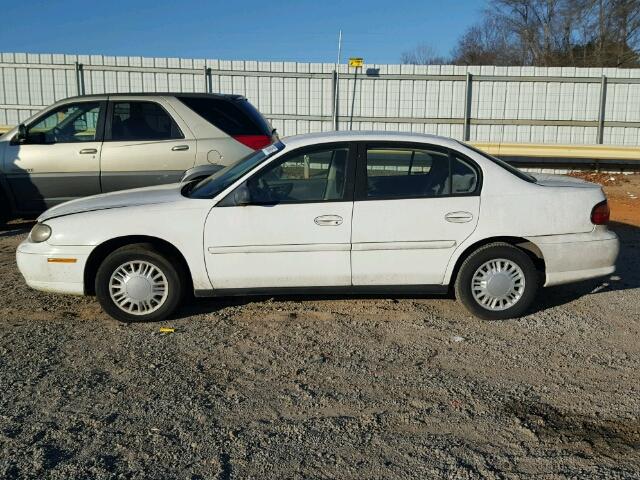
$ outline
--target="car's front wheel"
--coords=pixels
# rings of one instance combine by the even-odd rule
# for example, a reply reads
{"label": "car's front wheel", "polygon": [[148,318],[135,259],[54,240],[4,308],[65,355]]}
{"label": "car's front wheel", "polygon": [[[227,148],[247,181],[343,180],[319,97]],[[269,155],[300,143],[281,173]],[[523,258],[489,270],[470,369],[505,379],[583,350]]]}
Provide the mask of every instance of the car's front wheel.
{"label": "car's front wheel", "polygon": [[180,264],[157,251],[150,245],[137,244],[119,248],[106,257],[98,269],[95,283],[96,295],[103,309],[115,319],[126,322],[160,321],[172,314],[178,306],[182,298],[185,284],[182,272],[175,266]]}
{"label": "car's front wheel", "polygon": [[497,242],[481,247],[466,258],[460,267],[455,286],[456,296],[472,314],[482,319],[497,320],[520,317],[525,313],[535,298],[538,286],[538,272],[531,258],[523,251],[507,243]]}

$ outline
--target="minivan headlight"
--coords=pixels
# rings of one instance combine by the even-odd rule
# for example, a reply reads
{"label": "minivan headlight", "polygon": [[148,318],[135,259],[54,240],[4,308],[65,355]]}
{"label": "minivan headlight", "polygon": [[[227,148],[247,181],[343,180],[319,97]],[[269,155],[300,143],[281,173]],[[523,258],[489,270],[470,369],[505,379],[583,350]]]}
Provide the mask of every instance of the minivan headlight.
{"label": "minivan headlight", "polygon": [[40,243],[45,241],[49,239],[51,235],[52,231],[48,225],[41,223],[37,223],[32,229],[30,235],[31,241],[35,243]]}

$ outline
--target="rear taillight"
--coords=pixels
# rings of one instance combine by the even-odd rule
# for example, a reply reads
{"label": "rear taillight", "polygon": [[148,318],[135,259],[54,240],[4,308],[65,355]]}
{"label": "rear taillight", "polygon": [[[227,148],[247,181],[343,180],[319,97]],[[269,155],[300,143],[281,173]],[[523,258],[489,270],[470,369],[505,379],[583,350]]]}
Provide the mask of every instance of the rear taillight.
{"label": "rear taillight", "polygon": [[605,225],[609,222],[610,216],[610,210],[606,199],[593,207],[591,214],[591,222],[596,225]]}
{"label": "rear taillight", "polygon": [[233,138],[244,145],[255,150],[258,150],[267,146],[272,143],[272,138],[267,135],[234,135]]}

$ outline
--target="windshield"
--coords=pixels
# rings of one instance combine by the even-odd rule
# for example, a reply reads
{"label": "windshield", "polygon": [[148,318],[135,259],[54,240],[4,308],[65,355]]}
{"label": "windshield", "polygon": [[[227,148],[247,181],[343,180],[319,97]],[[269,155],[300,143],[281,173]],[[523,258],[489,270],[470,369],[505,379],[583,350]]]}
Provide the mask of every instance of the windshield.
{"label": "windshield", "polygon": [[203,199],[212,198],[221,192],[232,184],[246,173],[274,154],[282,150],[284,146],[283,142],[278,142],[262,149],[254,152],[234,163],[197,182],[183,193],[190,198]]}
{"label": "windshield", "polygon": [[507,162],[498,158],[492,156],[481,150],[466,143],[458,142],[466,147],[500,166],[516,176],[521,179],[531,183],[535,183],[536,179],[532,176],[515,167]]}

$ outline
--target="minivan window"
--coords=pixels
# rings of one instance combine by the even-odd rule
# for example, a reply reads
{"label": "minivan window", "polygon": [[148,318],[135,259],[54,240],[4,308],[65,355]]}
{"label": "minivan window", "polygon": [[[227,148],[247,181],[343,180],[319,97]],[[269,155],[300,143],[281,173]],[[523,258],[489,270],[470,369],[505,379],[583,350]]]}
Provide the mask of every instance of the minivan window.
{"label": "minivan window", "polygon": [[278,142],[262,149],[255,151],[232,164],[193,184],[189,184],[182,193],[190,198],[202,199],[213,198],[249,171],[264,161],[284,148],[283,142]]}
{"label": "minivan window", "polygon": [[119,141],[160,140],[179,139],[184,138],[178,126],[167,112],[158,103],[145,101],[123,101],[112,103],[111,128],[110,140]]}
{"label": "minivan window", "polygon": [[36,144],[81,142],[95,141],[100,109],[100,102],[83,102],[63,105],[50,112],[28,127],[27,143]]}
{"label": "minivan window", "polygon": [[245,99],[239,99],[231,100],[200,96],[179,96],[178,99],[192,110],[210,123],[230,136],[247,135],[265,135],[270,136],[272,132],[271,127],[258,111]]}

